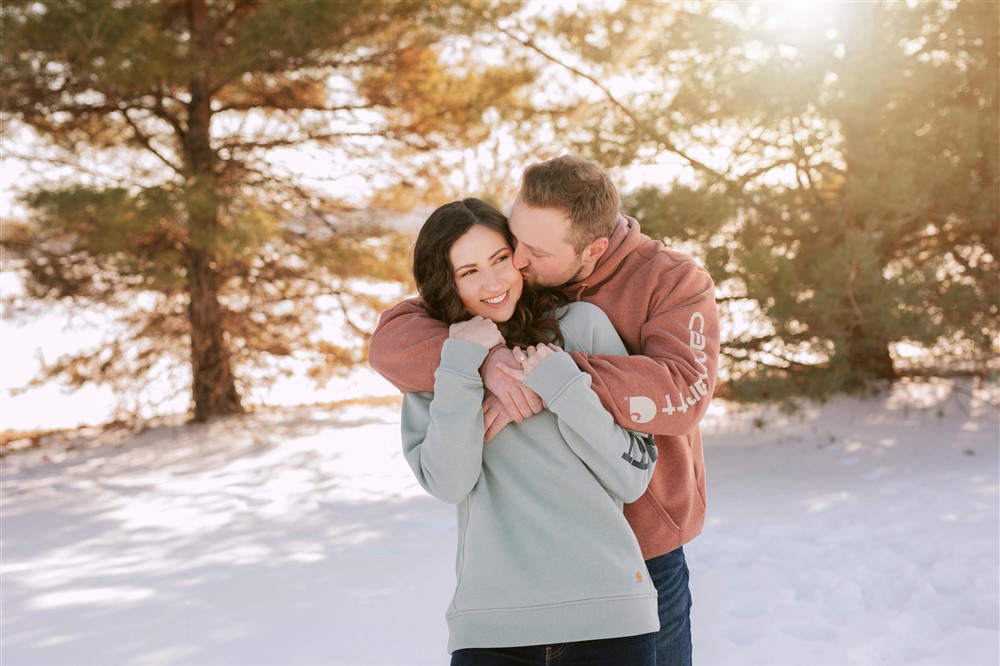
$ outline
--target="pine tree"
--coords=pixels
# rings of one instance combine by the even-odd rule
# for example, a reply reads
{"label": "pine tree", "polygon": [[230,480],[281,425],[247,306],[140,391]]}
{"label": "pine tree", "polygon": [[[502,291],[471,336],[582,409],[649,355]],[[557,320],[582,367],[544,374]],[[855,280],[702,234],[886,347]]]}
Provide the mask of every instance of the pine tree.
{"label": "pine tree", "polygon": [[1000,228],[997,89],[1000,78],[997,2],[817,3],[792,15],[793,3],[626,3],[584,27],[567,14],[539,22],[530,43],[596,87],[589,118],[576,129],[577,147],[607,166],[630,166],[658,159],[685,165],[672,188],[649,187],[627,195],[624,205],[648,233],[685,248],[694,245],[720,286],[721,304],[732,330],[723,343],[733,395],[769,396],[859,389],[906,372],[891,355],[894,343],[911,342],[930,347],[944,343],[982,361],[991,357],[1000,329]]}
{"label": "pine tree", "polygon": [[484,114],[517,93],[531,76],[518,68],[455,63],[441,57],[443,40],[474,35],[484,7],[442,2],[199,0],[31,1],[5,1],[1,8],[3,112],[6,130],[25,126],[49,142],[53,154],[82,168],[72,183],[45,187],[26,196],[33,217],[25,227],[6,224],[2,244],[21,258],[30,297],[126,307],[120,323],[125,333],[105,347],[58,361],[46,375],[67,377],[75,385],[101,380],[134,391],[133,376],[146,378],[188,359],[194,420],[242,411],[246,385],[275,375],[274,360],[300,353],[313,354],[317,377],[364,357],[357,344],[316,339],[321,313],[317,302],[332,296],[348,333],[363,341],[367,333],[352,312],[375,301],[351,285],[356,277],[406,279],[403,241],[382,235],[373,216],[305,186],[275,165],[276,152],[291,147],[337,154],[347,174],[351,164],[382,164],[389,173],[410,154],[478,142],[485,132]]}

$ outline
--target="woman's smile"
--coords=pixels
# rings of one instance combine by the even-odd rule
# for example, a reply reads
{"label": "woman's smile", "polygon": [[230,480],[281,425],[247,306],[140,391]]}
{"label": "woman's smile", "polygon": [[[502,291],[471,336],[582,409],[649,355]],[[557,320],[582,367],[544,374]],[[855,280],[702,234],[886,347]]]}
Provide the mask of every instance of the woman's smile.
{"label": "woman's smile", "polygon": [[492,306],[499,306],[503,304],[507,299],[509,295],[509,289],[501,294],[492,298],[482,299],[482,302]]}

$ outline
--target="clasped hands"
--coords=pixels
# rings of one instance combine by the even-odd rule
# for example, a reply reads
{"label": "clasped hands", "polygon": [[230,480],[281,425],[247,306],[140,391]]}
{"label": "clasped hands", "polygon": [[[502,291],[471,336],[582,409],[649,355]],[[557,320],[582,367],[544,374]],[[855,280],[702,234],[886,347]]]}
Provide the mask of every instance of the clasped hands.
{"label": "clasped hands", "polygon": [[[492,353],[483,371],[483,380],[487,393],[483,406],[485,429],[485,441],[489,441],[510,422],[519,422],[545,409],[545,404],[537,394],[523,384],[526,377],[546,358],[562,349],[552,344],[539,344],[523,349],[516,346],[512,349],[501,348]],[[449,333],[451,337],[461,338],[490,348],[504,344],[505,340],[494,322],[481,316],[476,316],[469,320],[451,325]]]}

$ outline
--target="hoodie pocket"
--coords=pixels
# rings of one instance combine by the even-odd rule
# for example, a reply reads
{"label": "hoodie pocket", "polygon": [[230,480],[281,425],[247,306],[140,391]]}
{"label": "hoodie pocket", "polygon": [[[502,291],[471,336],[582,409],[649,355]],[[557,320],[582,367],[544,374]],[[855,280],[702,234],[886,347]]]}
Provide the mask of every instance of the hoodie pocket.
{"label": "hoodie pocket", "polygon": [[682,536],[682,530],[663,506],[653,492],[647,490],[638,500],[629,506],[629,520],[637,534],[647,534],[651,536],[659,531],[658,527],[664,525],[678,538]]}

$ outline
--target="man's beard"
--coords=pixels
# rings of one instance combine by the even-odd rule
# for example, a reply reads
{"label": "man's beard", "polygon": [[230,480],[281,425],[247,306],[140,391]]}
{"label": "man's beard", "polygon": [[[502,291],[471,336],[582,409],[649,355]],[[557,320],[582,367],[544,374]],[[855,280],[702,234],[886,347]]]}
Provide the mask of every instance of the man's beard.
{"label": "man's beard", "polygon": [[527,274],[522,271],[522,275],[525,281],[533,286],[560,289],[565,288],[580,280],[585,268],[582,262],[581,262],[568,280],[564,280],[553,284],[544,283],[540,281],[536,275],[531,274]]}

